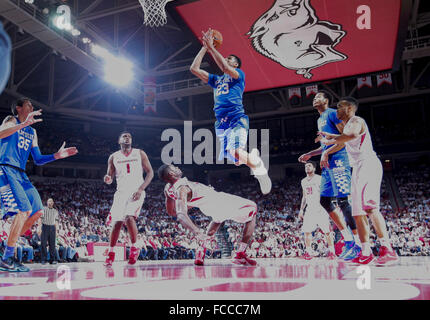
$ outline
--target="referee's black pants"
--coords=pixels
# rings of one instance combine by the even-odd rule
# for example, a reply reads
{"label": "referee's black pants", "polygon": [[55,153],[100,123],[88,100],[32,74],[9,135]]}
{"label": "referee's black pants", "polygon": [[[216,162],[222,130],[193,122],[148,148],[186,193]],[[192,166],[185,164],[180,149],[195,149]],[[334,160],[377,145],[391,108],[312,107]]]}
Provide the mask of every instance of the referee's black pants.
{"label": "referee's black pants", "polygon": [[47,249],[46,247],[48,243],[49,247],[50,259],[52,261],[56,260],[56,249],[55,245],[56,239],[56,232],[55,225],[48,225],[42,224],[41,241],[41,261],[46,261],[47,257]]}

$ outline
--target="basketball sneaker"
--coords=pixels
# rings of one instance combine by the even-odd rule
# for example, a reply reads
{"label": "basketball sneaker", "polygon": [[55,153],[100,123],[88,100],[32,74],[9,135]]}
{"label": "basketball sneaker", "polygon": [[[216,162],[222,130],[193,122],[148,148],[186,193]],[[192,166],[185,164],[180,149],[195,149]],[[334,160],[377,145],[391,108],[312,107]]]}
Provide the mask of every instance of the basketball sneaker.
{"label": "basketball sneaker", "polygon": [[247,256],[245,252],[236,252],[236,256],[233,258],[232,262],[239,265],[247,265],[254,266],[258,263],[256,261],[248,257]]}
{"label": "basketball sneaker", "polygon": [[206,248],[202,246],[197,249],[196,256],[194,263],[196,265],[204,265],[204,261],[206,252]]}
{"label": "basketball sneaker", "polygon": [[346,253],[343,257],[343,260],[346,261],[350,261],[357,257],[361,252],[361,247],[355,244],[350,251]]}
{"label": "basketball sneaker", "polygon": [[335,253],[331,252],[329,252],[327,256],[328,259],[331,260],[336,260],[337,257],[336,257]]}
{"label": "basketball sneaker", "polygon": [[105,262],[104,265],[110,267],[114,261],[115,257],[115,252],[109,252]]}
{"label": "basketball sneaker", "polygon": [[255,169],[251,169],[253,174],[258,181],[260,185],[261,192],[265,195],[269,193],[270,193],[272,187],[272,183],[267,171],[261,158],[258,149],[255,148],[250,152],[249,157],[252,163],[258,163],[256,168]]}
{"label": "basketball sneaker", "polygon": [[372,252],[369,256],[364,256],[360,251],[360,254],[355,258],[351,260],[351,262],[359,264],[361,264],[365,265],[370,264],[374,261],[376,257],[375,257]]}
{"label": "basketball sneaker", "polygon": [[385,246],[381,246],[380,249],[379,256],[377,259],[377,264],[380,265],[385,265],[389,262],[391,263],[396,262],[399,260],[398,256],[394,250],[390,250]]}
{"label": "basketball sneaker", "polygon": [[311,260],[313,258],[307,251],[302,257],[303,259],[307,260]]}
{"label": "basketball sneaker", "polygon": [[355,246],[355,242],[353,241],[344,241],[344,244],[342,252],[339,256],[340,259],[342,259],[346,256],[345,255],[349,254],[349,253],[353,248]]}
{"label": "basketball sneaker", "polygon": [[0,260],[0,269],[1,271],[16,272],[28,272],[31,270],[30,269],[17,261],[12,257],[10,257],[5,260],[1,259]]}
{"label": "basketball sneaker", "polygon": [[132,265],[136,263],[138,257],[140,252],[140,250],[135,247],[131,247],[130,252],[128,264]]}

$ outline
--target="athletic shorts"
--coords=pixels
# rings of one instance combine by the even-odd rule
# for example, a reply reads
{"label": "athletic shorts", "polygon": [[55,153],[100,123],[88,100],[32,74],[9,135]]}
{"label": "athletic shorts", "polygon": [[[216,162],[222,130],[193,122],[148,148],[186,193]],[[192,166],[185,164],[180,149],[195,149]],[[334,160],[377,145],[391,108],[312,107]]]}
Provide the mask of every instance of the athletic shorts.
{"label": "athletic shorts", "polygon": [[127,216],[132,216],[136,218],[140,215],[141,209],[144,202],[145,196],[145,192],[142,192],[140,199],[136,201],[132,200],[133,195],[137,190],[131,192],[129,191],[117,191],[115,192],[112,206],[110,212],[111,219],[108,219],[113,223],[120,221],[124,221]]}
{"label": "athletic shorts", "polygon": [[43,209],[43,205],[39,194],[35,187],[33,186],[25,172],[13,167],[2,165],[0,165],[0,192],[2,209],[4,217],[13,216],[19,212],[17,211],[31,211],[30,216]]}
{"label": "athletic shorts", "polygon": [[302,232],[306,233],[310,233],[314,231],[319,227],[324,233],[330,233],[330,228],[329,215],[323,207],[319,206],[320,207],[307,207],[304,215],[302,228]]}
{"label": "athletic shorts", "polygon": [[321,185],[320,192],[321,196],[328,197],[346,197],[350,194],[351,190],[351,168],[349,164],[349,159],[343,154],[339,155],[335,154],[329,160],[329,168],[323,168],[321,175]]}
{"label": "athletic shorts", "polygon": [[222,192],[218,192],[211,201],[209,201],[204,205],[200,206],[199,208],[204,215],[212,217],[213,221],[217,223],[220,223],[227,220],[232,220],[239,223],[245,223],[251,221],[257,213],[257,207],[256,203],[250,200],[237,196],[229,194]]}
{"label": "athletic shorts", "polygon": [[368,159],[361,161],[357,166],[353,167],[352,176],[352,216],[366,215],[365,210],[378,209],[380,204],[380,193],[383,171],[382,165],[380,161],[376,156]]}
{"label": "athletic shorts", "polygon": [[249,126],[249,118],[246,116],[242,116],[236,119],[235,119],[230,122],[221,123],[221,121],[217,121],[215,125],[215,131],[220,143],[220,153],[218,159],[220,161],[226,158],[234,162],[238,161],[230,154],[229,150],[234,150],[240,148],[246,148],[248,136]]}

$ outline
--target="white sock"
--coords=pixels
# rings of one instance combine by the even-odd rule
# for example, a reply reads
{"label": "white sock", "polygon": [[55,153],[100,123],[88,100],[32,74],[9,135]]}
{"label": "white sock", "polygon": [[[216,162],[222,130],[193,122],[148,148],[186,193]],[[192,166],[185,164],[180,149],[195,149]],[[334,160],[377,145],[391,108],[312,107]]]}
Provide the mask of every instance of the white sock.
{"label": "white sock", "polygon": [[114,252],[114,247],[110,247],[109,252],[109,253]]}
{"label": "white sock", "polygon": [[334,245],[330,245],[332,246],[328,246],[328,248],[331,253],[335,253],[335,250]]}
{"label": "white sock", "polygon": [[355,242],[358,246],[362,247],[362,245],[359,237],[358,234],[353,234],[353,237]]}
{"label": "white sock", "polygon": [[392,250],[392,248],[390,242],[387,238],[383,237],[385,238],[380,238],[378,239],[381,245],[381,246],[385,246],[386,247],[390,250]]}
{"label": "white sock", "polygon": [[307,246],[306,251],[310,256],[312,252],[312,250],[309,246],[309,249]]}
{"label": "white sock", "polygon": [[370,244],[369,242],[363,242],[362,245],[362,255],[364,256],[368,256],[372,253],[371,249]]}
{"label": "white sock", "polygon": [[247,244],[243,242],[240,242],[239,245],[238,252],[245,252],[247,247]]}
{"label": "white sock", "polygon": [[349,230],[345,228],[346,229],[344,229],[341,231],[340,231],[344,239],[344,241],[352,241],[353,239],[351,233],[350,231],[349,233]]}

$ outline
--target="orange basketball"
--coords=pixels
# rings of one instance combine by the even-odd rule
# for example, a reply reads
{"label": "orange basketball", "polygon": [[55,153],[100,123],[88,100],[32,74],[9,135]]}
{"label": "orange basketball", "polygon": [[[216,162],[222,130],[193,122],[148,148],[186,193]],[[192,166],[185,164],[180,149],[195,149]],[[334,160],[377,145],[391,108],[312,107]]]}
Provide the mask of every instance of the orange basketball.
{"label": "orange basketball", "polygon": [[213,36],[214,38],[213,43],[215,48],[219,48],[222,44],[223,40],[222,34],[218,31],[217,30],[213,30]]}

